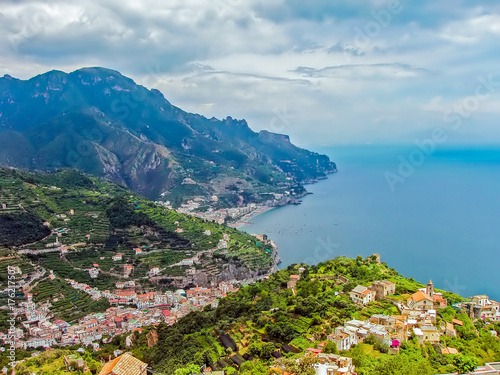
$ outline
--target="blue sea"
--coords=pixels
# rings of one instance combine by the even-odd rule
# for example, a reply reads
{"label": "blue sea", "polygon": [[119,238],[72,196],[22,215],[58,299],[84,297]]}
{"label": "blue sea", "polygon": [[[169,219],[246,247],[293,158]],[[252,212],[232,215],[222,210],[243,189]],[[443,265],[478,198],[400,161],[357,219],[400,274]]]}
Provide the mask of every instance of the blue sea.
{"label": "blue sea", "polygon": [[277,243],[282,261],[281,267],[300,262],[315,263],[343,255],[353,257],[379,253],[384,261],[404,275],[425,283],[431,278],[436,287],[452,291],[466,297],[478,294],[488,294],[492,299],[500,300],[500,147],[463,147],[438,149],[433,152],[423,153],[417,147],[358,145],[314,149],[330,156],[337,164],[339,172],[318,183],[306,186],[312,194],[304,197],[302,205],[281,207],[252,218],[252,224],[239,228],[251,233],[266,233]]}

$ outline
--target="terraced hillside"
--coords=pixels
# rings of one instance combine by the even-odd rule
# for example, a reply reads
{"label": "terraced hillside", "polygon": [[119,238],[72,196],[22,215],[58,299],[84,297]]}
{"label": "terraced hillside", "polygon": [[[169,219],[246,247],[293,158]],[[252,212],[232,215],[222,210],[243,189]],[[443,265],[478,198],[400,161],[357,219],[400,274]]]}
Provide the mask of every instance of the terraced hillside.
{"label": "terraced hillside", "polygon": [[[4,248],[0,248],[0,331],[4,332],[10,327],[9,318],[10,320],[9,299],[16,302],[25,300],[22,291],[22,287],[31,283],[35,283],[41,275],[40,276],[39,268],[35,266],[24,256],[20,256],[16,254],[11,250]],[[15,292],[14,298],[8,294],[12,289],[12,283],[10,291],[8,288],[8,284],[9,268],[14,271],[14,278],[15,284],[14,288]]]}
{"label": "terraced hillside", "polygon": [[[261,244],[256,238],[228,227],[178,213],[168,209],[115,184],[71,170],[65,170],[48,174],[40,174],[0,168],[0,219],[3,223],[12,222],[8,232],[3,225],[0,231],[0,245],[26,256],[32,263],[53,271],[59,277],[70,278],[104,289],[123,279],[136,279],[147,285],[152,283],[177,286],[187,283],[204,274],[203,281],[217,281],[222,278],[243,277],[252,277],[266,273],[273,267],[273,250],[270,246]],[[98,278],[91,278],[88,271],[93,268],[99,268]],[[132,270],[127,276],[126,265]],[[150,271],[157,267],[156,273]]]}
{"label": "terraced hillside", "polygon": [[59,279],[52,280],[44,279],[32,291],[34,298],[34,302],[45,302],[50,300],[51,305],[51,311],[56,317],[72,323],[77,321],[86,315],[90,312],[103,312],[110,306],[107,300],[103,298],[99,300],[94,300],[86,293],[74,289],[63,280]]}

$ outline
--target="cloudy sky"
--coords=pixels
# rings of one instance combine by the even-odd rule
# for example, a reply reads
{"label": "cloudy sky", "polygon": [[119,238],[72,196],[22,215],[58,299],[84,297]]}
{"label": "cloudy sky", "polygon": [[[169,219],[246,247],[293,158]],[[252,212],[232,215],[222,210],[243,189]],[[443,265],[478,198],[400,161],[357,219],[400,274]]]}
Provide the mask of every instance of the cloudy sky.
{"label": "cloudy sky", "polygon": [[77,3],[64,0],[45,1],[3,0],[0,10],[0,33],[6,37],[0,39],[0,76],[6,74],[25,79],[52,69],[70,71],[86,66],[101,66],[117,70],[149,88],[158,88],[174,104],[186,110],[207,116],[245,118],[255,130],[265,129],[290,134],[294,142],[303,145],[351,143],[410,143],[430,137],[435,129],[443,127],[452,142],[500,142],[498,123],[500,108],[500,3],[496,0],[225,0],[84,0]]}

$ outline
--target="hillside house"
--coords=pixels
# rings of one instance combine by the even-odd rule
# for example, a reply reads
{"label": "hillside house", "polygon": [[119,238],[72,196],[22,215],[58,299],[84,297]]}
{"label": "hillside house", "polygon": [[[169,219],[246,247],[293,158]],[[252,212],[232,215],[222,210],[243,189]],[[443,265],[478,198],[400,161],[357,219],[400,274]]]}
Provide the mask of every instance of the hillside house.
{"label": "hillside house", "polygon": [[135,268],[131,265],[124,265],[124,277],[129,277],[133,271],[134,269]]}
{"label": "hillside house", "polygon": [[156,276],[160,274],[160,270],[159,267],[154,267],[150,269],[149,274],[150,277]]}
{"label": "hillside house", "polygon": [[426,290],[422,289],[411,295],[407,302],[409,309],[426,311],[431,310],[437,308],[444,308],[448,305],[446,301],[443,297],[442,294],[434,292],[434,287],[432,281],[430,280],[427,285]]}
{"label": "hillside house", "polygon": [[413,328],[415,334],[419,343],[422,344],[429,342],[432,344],[441,342],[440,341],[440,333],[438,329],[434,326],[430,325],[426,325],[428,326],[423,326],[419,328]]}
{"label": "hillside house", "polygon": [[321,353],[317,355],[318,362],[313,365],[316,374],[341,375],[355,375],[355,367],[352,358],[345,357],[338,355]]}
{"label": "hillside house", "polygon": [[98,277],[99,273],[99,269],[97,268],[91,268],[90,270],[89,268],[89,273],[90,277],[94,279]]}
{"label": "hillside house", "polygon": [[118,289],[130,288],[134,288],[135,286],[135,281],[126,281],[124,282],[117,282],[115,283],[115,287]]}
{"label": "hillside house", "polygon": [[410,309],[426,311],[434,308],[434,302],[432,298],[427,294],[423,292],[419,291],[413,294],[412,294],[410,298],[408,299],[407,304]]}
{"label": "hillside house", "polygon": [[446,336],[452,337],[456,337],[457,335],[456,331],[453,324],[451,323],[446,323],[445,329],[444,332]]}
{"label": "hillside house", "polygon": [[460,352],[456,349],[451,347],[444,347],[446,348],[441,348],[441,354],[444,355],[458,355],[459,353]]}
{"label": "hillside house", "polygon": [[492,300],[486,295],[481,295],[479,296],[475,296],[471,298],[471,300],[475,306],[474,311],[475,309],[475,315],[480,318],[484,320],[491,319],[489,320],[499,321],[500,315],[499,316],[500,304],[497,302]]}
{"label": "hillside house", "polygon": [[300,279],[300,275],[292,275],[291,274],[290,279],[287,283],[287,288],[290,289],[295,288],[295,287],[297,283]]}
{"label": "hillside house", "polygon": [[385,298],[386,296],[390,295],[394,295],[396,292],[396,284],[393,282],[387,280],[383,280],[381,281],[377,281],[373,282],[370,288],[373,291],[375,291],[377,300],[381,300]]}
{"label": "hillside house", "polygon": [[219,250],[220,249],[226,249],[228,248],[228,244],[226,240],[222,239],[220,239],[217,246]]}
{"label": "hillside house", "polygon": [[130,354],[126,353],[105,364],[101,371],[100,370],[99,375],[147,375],[147,364],[137,359]]}
{"label": "hillside house", "polygon": [[345,327],[337,327],[334,334],[328,336],[327,339],[335,343],[337,347],[338,351],[342,351],[350,349],[352,345],[356,345],[358,342],[356,335],[356,333],[345,330],[342,329]]}
{"label": "hillside house", "polygon": [[353,289],[350,293],[350,297],[352,301],[359,305],[365,305],[369,303],[374,301],[377,293],[364,286],[358,285],[357,287]]}

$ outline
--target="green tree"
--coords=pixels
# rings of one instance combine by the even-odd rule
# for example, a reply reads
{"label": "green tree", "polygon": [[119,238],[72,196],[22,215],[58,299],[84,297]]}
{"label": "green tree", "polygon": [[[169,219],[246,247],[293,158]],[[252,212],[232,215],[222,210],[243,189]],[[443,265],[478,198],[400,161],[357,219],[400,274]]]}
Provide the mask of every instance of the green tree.
{"label": "green tree", "polygon": [[272,354],[276,349],[273,343],[266,343],[261,346],[261,355],[260,353],[261,358],[266,360],[271,358],[272,356]]}
{"label": "green tree", "polygon": [[475,370],[478,364],[476,358],[464,355],[456,355],[453,360],[455,368],[456,371],[460,374],[464,374],[472,372]]}
{"label": "green tree", "polygon": [[190,375],[197,374],[201,371],[200,370],[199,366],[192,364],[191,364],[181,368],[177,369],[174,373],[174,375]]}
{"label": "green tree", "polygon": [[252,361],[248,361],[244,363],[243,363],[241,367],[240,368],[240,374],[245,375],[267,375],[269,370],[269,368],[261,362]]}
{"label": "green tree", "polygon": [[336,344],[332,341],[327,341],[327,342],[323,350],[324,353],[329,354],[338,354],[338,349]]}
{"label": "green tree", "polygon": [[286,371],[291,373],[305,375],[313,375],[316,373],[313,365],[316,363],[317,359],[311,356],[303,357],[298,360],[291,358],[287,358],[281,359],[279,363],[285,367]]}

